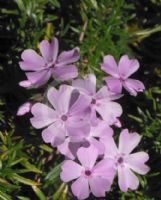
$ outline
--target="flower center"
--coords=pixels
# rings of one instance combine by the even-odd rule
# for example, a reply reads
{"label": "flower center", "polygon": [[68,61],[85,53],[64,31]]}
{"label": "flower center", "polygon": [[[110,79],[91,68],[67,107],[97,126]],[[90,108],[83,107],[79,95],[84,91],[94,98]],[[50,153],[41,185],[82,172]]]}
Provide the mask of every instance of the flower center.
{"label": "flower center", "polygon": [[117,161],[119,164],[122,164],[124,160],[123,159],[122,157],[119,157]]}
{"label": "flower center", "polygon": [[67,121],[68,117],[66,115],[62,115],[61,118],[62,121]]}
{"label": "flower center", "polygon": [[90,176],[91,175],[91,171],[89,170],[85,170],[85,174],[86,176]]}
{"label": "flower center", "polygon": [[125,80],[125,78],[123,76],[119,78],[121,82],[124,82]]}
{"label": "flower center", "polygon": [[92,99],[91,104],[96,104],[96,99]]}
{"label": "flower center", "polygon": [[54,64],[54,63],[51,59],[51,62],[45,63],[45,68],[50,69],[48,68],[53,68]]}

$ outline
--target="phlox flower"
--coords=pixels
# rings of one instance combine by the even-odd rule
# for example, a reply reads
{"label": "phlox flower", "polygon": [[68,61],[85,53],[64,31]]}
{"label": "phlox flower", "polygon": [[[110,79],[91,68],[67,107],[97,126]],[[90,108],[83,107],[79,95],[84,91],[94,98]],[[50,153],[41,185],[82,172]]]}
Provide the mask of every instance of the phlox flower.
{"label": "phlox flower", "polygon": [[40,44],[40,51],[42,56],[41,56],[31,49],[27,49],[23,51],[21,56],[22,60],[19,64],[21,69],[25,71],[26,71],[27,80],[21,81],[19,84],[24,87],[29,87],[33,86],[37,87],[47,83],[51,76],[56,79],[61,80],[68,80],[77,77],[78,73],[76,66],[72,64],[79,60],[80,55],[79,54],[79,48],[75,48],[71,50],[62,52],[58,57],[58,42],[57,38],[53,38],[50,44],[47,40],[43,40]]}
{"label": "phlox flower", "polygon": [[61,85],[58,91],[53,86],[48,90],[47,95],[49,103],[51,104],[53,108],[41,103],[37,103],[32,106],[31,112],[34,116],[30,119],[32,126],[38,129],[45,128],[42,132],[42,136],[43,140],[47,143],[51,143],[52,146],[56,146],[64,142],[65,137],[69,136],[73,142],[81,141],[89,132],[90,128],[88,121],[89,110],[88,109],[90,101],[84,96],[80,94],[73,102],[73,96],[74,88],[70,86],[66,85]]}
{"label": "phlox flower", "polygon": [[98,157],[98,153],[97,149],[93,146],[89,146],[88,148],[81,147],[77,152],[77,156],[80,163],[80,164],[77,163],[71,160],[66,160],[63,164],[61,168],[62,170],[60,176],[62,180],[62,181],[67,182],[74,180],[74,181],[71,186],[71,189],[74,195],[80,200],[82,200],[88,198],[90,193],[91,192],[94,196],[99,197],[103,197],[105,196],[105,192],[110,190],[113,180],[115,172],[111,161],[106,159],[100,161],[100,162],[96,163],[96,161]]}
{"label": "phlox flower", "polygon": [[149,170],[149,168],[145,163],[149,158],[148,154],[144,152],[131,153],[133,150],[139,143],[141,139],[140,135],[136,133],[129,133],[127,129],[124,129],[120,134],[119,141],[119,145],[118,149],[112,137],[108,137],[106,140],[102,140],[102,144],[103,142],[105,146],[105,158],[110,160],[113,161],[113,165],[115,166],[116,171],[118,171],[118,181],[120,189],[124,192],[127,192],[128,188],[132,189],[133,190],[137,189],[139,185],[139,181],[137,177],[134,172],[135,172],[142,175],[146,174]]}
{"label": "phlox flower", "polygon": [[89,98],[91,103],[90,105],[92,113],[91,121],[94,122],[96,118],[96,113],[99,113],[103,120],[107,122],[108,125],[111,125],[117,122],[117,118],[121,116],[122,112],[122,107],[118,103],[111,101],[120,98],[120,95],[116,95],[115,93],[109,91],[106,86],[104,86],[98,91],[96,91],[96,77],[94,74],[90,74],[86,76],[85,75],[84,79],[79,79],[73,80],[73,87],[78,88],[81,93],[85,95]]}
{"label": "phlox flower", "polygon": [[128,59],[130,58],[126,55],[123,55],[120,60],[117,67],[117,64],[113,57],[114,56],[108,55],[104,57],[103,62],[101,65],[101,69],[110,75],[104,79],[109,89],[113,92],[117,93],[121,93],[122,91],[122,87],[124,87],[131,95],[136,96],[137,94],[137,92],[142,92],[145,88],[142,82],[141,81],[129,78],[133,73],[137,71],[139,67],[139,63],[138,60],[134,59]]}
{"label": "phlox flower", "polygon": [[87,136],[80,142],[72,142],[71,143],[70,138],[66,138],[64,142],[64,143],[61,144],[57,146],[59,152],[64,155],[68,158],[72,159],[73,161],[76,157],[76,154],[79,148],[82,147],[87,147],[91,145],[95,146],[96,149],[97,147],[98,153],[99,155],[103,155],[105,150],[104,145],[100,140],[100,138],[104,138],[109,137],[107,136],[112,137],[113,133],[113,129],[107,125],[107,123],[102,120],[99,120],[97,124],[90,127],[90,133],[86,135]]}

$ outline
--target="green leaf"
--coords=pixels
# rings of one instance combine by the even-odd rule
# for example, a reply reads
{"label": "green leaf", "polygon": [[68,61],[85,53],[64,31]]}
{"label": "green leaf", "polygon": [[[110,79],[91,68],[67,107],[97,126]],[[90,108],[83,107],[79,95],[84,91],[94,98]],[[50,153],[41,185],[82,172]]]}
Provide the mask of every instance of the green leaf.
{"label": "green leaf", "polygon": [[32,186],[32,188],[35,193],[40,200],[46,200],[46,197],[44,193],[36,186]]}
{"label": "green leaf", "polygon": [[143,123],[143,120],[140,118],[130,114],[128,114],[128,117],[140,123]]}
{"label": "green leaf", "polygon": [[35,166],[31,164],[26,160],[22,161],[21,163],[25,168],[30,170],[32,172],[38,173],[42,173],[42,171],[40,170]]}
{"label": "green leaf", "polygon": [[12,200],[11,197],[10,195],[9,197],[9,195],[5,193],[0,190],[0,199],[3,200]]}
{"label": "green leaf", "polygon": [[18,196],[18,199],[23,200],[30,200],[30,198],[22,196]]}
{"label": "green leaf", "polygon": [[90,0],[93,6],[93,7],[97,9],[98,7],[97,1],[95,0]]}
{"label": "green leaf", "polygon": [[23,0],[16,0],[16,2],[20,10],[23,11],[25,10],[25,6]]}
{"label": "green leaf", "polygon": [[55,192],[53,196],[53,200],[58,200],[63,198],[59,198],[62,196],[64,189],[65,191],[66,184],[64,183],[62,183],[56,192]]}
{"label": "green leaf", "polygon": [[52,153],[53,152],[53,148],[50,147],[45,144],[40,145],[39,147],[47,152]]}
{"label": "green leaf", "polygon": [[49,2],[53,5],[51,6],[58,7],[59,9],[60,5],[60,4],[58,0],[49,0]]}
{"label": "green leaf", "polygon": [[15,173],[12,175],[13,180],[14,179],[17,180],[17,181],[27,185],[34,186],[38,185],[40,184],[34,181],[23,177]]}
{"label": "green leaf", "polygon": [[45,179],[48,180],[52,181],[52,182],[56,181],[54,180],[57,179],[59,176],[61,168],[60,170],[60,168],[62,164],[61,162],[60,164],[59,164],[52,170],[48,173]]}

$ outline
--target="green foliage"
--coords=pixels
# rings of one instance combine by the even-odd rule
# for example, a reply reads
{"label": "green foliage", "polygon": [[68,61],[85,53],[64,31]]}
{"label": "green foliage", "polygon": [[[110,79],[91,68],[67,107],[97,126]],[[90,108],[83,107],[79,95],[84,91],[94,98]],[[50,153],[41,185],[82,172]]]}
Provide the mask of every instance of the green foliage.
{"label": "green foliage", "polygon": [[4,197],[4,200],[8,196],[9,199],[11,197],[6,193],[10,193],[16,190],[20,190],[20,183],[32,186],[40,185],[37,181],[26,178],[22,175],[30,172],[41,173],[41,171],[35,166],[31,164],[29,160],[29,156],[24,152],[25,147],[24,145],[24,141],[18,137],[13,137],[13,133],[9,133],[5,132],[4,133],[0,132],[0,153],[1,151],[0,158],[0,186],[0,192],[3,197],[4,195],[2,194],[6,194],[6,197]]}
{"label": "green foliage", "polygon": [[81,15],[83,23],[83,28],[82,28],[80,37],[82,54],[87,62],[86,65],[91,68],[94,67],[95,70],[98,71],[98,67],[103,55],[108,54],[112,54],[117,60],[122,53],[123,55],[126,51],[129,54],[130,49],[128,48],[129,36],[127,28],[127,22],[130,18],[126,12],[126,4],[124,0],[110,1],[106,1],[102,0],[98,2],[94,0],[95,1],[81,1]]}
{"label": "green foliage", "polygon": [[[139,149],[143,150],[147,150],[151,158],[149,163],[151,170],[147,176],[139,177],[141,184],[140,188],[134,192],[123,193],[118,190],[117,185],[113,187],[112,192],[107,195],[107,199],[112,200],[120,199],[123,200],[159,200],[161,195],[159,190],[161,187],[160,181],[161,155],[161,105],[160,101],[161,89],[160,90],[161,81],[160,62],[149,64],[149,60],[144,64],[145,59],[154,53],[147,48],[142,48],[145,38],[149,41],[152,34],[160,31],[160,24],[156,23],[153,27],[145,27],[140,22],[136,14],[138,13],[136,4],[123,0],[82,0],[78,1],[38,0],[18,0],[4,1],[4,6],[0,11],[0,18],[3,22],[0,26],[0,38],[3,42],[0,45],[0,59],[2,62],[0,65],[0,126],[1,131],[0,134],[0,199],[5,200],[15,199],[24,200],[32,200],[36,199],[43,200],[59,200],[73,199],[67,185],[61,183],[59,176],[62,157],[51,147],[43,143],[40,137],[40,132],[33,131],[29,126],[29,116],[21,118],[16,118],[15,114],[19,105],[27,100],[36,91],[25,91],[18,86],[18,81],[22,79],[23,74],[20,70],[18,64],[22,50],[26,48],[32,48],[38,50],[39,41],[44,38],[51,39],[53,35],[57,36],[60,40],[62,49],[69,49],[75,46],[80,46],[81,50],[81,60],[79,64],[79,70],[82,75],[88,72],[94,71],[98,78],[102,78],[103,74],[100,70],[100,64],[104,55],[111,54],[118,60],[121,54],[125,54],[132,55],[137,53],[143,64],[139,74],[140,78],[145,84],[147,89],[145,95],[141,95],[135,99],[129,97],[123,96],[125,112],[123,118],[124,123],[129,129],[137,131],[142,134],[143,139]],[[147,2],[156,2],[152,5],[158,9],[159,1],[150,0]],[[154,42],[150,47],[158,45]],[[125,122],[129,119],[129,123]]]}

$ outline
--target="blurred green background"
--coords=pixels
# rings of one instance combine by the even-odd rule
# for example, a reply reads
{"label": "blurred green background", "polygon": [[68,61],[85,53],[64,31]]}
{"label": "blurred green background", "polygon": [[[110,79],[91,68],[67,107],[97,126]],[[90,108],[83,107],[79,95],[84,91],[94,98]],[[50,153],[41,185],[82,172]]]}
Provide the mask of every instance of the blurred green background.
{"label": "blurred green background", "polygon": [[[38,51],[38,44],[43,39],[50,39],[54,36],[59,37],[61,50],[67,50],[76,46],[80,46],[81,52],[81,61],[78,63],[79,71],[82,75],[89,72],[94,72],[100,81],[104,74],[100,70],[100,64],[104,55],[111,54],[118,60],[122,54],[127,54],[132,57],[139,59],[141,66],[135,77],[144,82],[146,89],[145,94],[139,94],[136,98],[125,95],[120,101],[123,107],[124,112],[121,118],[123,126],[142,134],[143,137],[138,150],[142,150],[147,151],[150,155],[149,165],[151,169],[147,176],[140,177],[140,186],[137,191],[130,191],[127,193],[120,192],[116,183],[112,186],[112,191],[108,193],[106,198],[100,198],[100,200],[161,200],[161,89],[161,0],[47,0],[0,0],[0,200],[73,200],[74,198],[71,193],[69,187],[61,182],[59,178],[60,165],[63,159],[56,151],[48,145],[44,144],[41,138],[41,133],[32,129],[29,122],[30,114],[23,117],[16,117],[17,108],[35,94],[42,95],[42,89],[36,90],[26,90],[18,86],[18,82],[25,78],[24,72],[21,71],[18,65],[22,51],[27,48],[32,48]],[[96,198],[90,196],[89,200],[95,200]]]}

